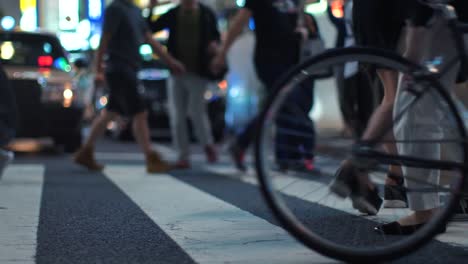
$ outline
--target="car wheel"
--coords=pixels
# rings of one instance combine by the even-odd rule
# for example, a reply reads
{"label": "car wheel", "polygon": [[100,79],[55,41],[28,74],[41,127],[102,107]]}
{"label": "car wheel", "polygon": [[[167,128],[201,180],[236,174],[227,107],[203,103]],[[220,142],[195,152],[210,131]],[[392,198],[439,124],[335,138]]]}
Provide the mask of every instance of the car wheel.
{"label": "car wheel", "polygon": [[82,143],[82,136],[80,132],[73,132],[75,133],[68,134],[65,136],[58,137],[54,139],[55,145],[62,146],[63,146],[63,150],[67,153],[71,153],[77,151],[81,145]]}

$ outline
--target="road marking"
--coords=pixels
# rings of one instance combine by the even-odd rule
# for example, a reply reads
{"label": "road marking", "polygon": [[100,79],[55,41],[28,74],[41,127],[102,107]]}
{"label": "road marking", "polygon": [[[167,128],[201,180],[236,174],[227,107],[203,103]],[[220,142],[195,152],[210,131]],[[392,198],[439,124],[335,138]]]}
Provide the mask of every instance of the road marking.
{"label": "road marking", "polygon": [[[281,190],[281,193],[307,201],[330,207],[351,214],[360,215],[353,209],[349,199],[343,200],[338,198],[329,200],[325,199],[321,199],[329,192],[326,184],[311,180],[302,179],[290,176],[282,176],[273,180],[277,190]],[[464,222],[450,222],[446,233],[437,236],[436,239],[442,242],[456,245],[468,248],[468,223]],[[229,166],[205,166],[204,170],[209,171],[227,177],[239,180],[245,183],[257,186],[259,185],[257,178],[254,171],[250,170],[246,173],[241,173],[234,168]],[[403,216],[409,215],[412,211],[408,209],[394,209],[382,208],[378,215],[366,217],[367,219],[380,222],[387,222],[394,221]],[[381,177],[375,177],[376,179]]]}
{"label": "road marking", "polygon": [[266,221],[176,179],[168,175],[147,175],[141,167],[135,166],[108,166],[105,171],[106,176],[110,179],[124,192],[158,225],[198,263],[309,263],[313,262],[328,263],[336,262],[326,258],[306,248],[297,242],[282,229],[271,224]]}
{"label": "road marking", "polygon": [[44,166],[40,165],[11,165],[6,169],[2,179],[0,181],[0,263],[35,263],[35,258],[37,243],[37,231],[39,223],[40,208],[44,177]]}

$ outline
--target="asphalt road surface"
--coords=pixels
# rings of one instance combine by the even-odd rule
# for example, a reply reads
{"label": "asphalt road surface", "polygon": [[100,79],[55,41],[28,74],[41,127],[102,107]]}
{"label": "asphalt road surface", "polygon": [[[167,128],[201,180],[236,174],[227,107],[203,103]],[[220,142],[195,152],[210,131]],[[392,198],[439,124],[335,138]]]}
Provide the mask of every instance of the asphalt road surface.
{"label": "asphalt road surface", "polygon": [[[253,172],[241,175],[232,166],[227,156],[223,155],[221,161],[216,166],[206,166],[203,154],[194,154],[193,170],[175,171],[168,174],[146,175],[143,165],[143,157],[133,143],[120,143],[104,140],[97,146],[97,158],[107,165],[104,173],[91,173],[73,164],[68,155],[52,152],[18,155],[14,163],[8,168],[0,182],[0,263],[189,263],[338,263],[300,245],[280,227],[265,204],[256,184]],[[468,225],[464,223],[453,223],[446,234],[417,252],[394,263],[468,263]],[[333,170],[339,161],[319,159],[318,164],[322,170]],[[167,159],[175,159],[174,152],[167,146],[157,145]]]}

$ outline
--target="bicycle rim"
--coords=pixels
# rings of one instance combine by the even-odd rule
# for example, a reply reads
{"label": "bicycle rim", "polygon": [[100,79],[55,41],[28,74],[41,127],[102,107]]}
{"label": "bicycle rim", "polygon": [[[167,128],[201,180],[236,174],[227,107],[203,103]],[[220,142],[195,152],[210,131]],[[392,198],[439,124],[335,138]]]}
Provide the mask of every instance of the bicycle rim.
{"label": "bicycle rim", "polygon": [[[256,144],[256,168],[263,194],[272,210],[286,230],[308,247],[328,256],[346,261],[374,262],[378,260],[388,260],[400,257],[413,251],[430,241],[447,222],[457,204],[467,171],[464,164],[468,164],[466,134],[463,123],[449,94],[436,79],[429,76],[421,77],[415,76],[414,72],[421,72],[421,68],[391,53],[372,49],[352,48],[331,51],[318,56],[296,67],[280,82],[261,115]],[[318,90],[333,87],[337,75],[330,76],[329,72],[341,67],[346,69],[352,63],[359,63],[359,72],[363,72],[361,66],[365,65],[367,69],[390,69],[399,73],[400,89],[392,118],[375,137],[368,141],[365,151],[355,151],[352,147],[352,139],[339,136],[329,139],[318,130],[317,141],[318,147],[311,151],[310,113],[299,103],[297,98],[304,99],[312,79]],[[373,228],[383,223],[395,221],[411,213],[411,209],[384,209],[374,216],[363,215],[354,209],[350,199],[342,199],[328,189],[341,160],[354,156],[353,163],[363,173],[369,175],[374,185],[381,189],[387,175],[394,175],[397,167],[405,179],[404,189],[410,198],[409,207],[438,208],[425,226],[410,236],[390,236],[374,232]],[[320,172],[308,170],[303,164],[313,156]],[[382,147],[393,144],[397,150],[391,154]],[[337,142],[348,142],[337,148],[333,145]],[[416,203],[417,199],[428,200],[422,205]],[[420,112],[429,107],[430,112],[426,113]],[[408,126],[416,121],[418,126]],[[428,119],[428,113],[436,114]],[[327,143],[319,142],[325,137]],[[382,189],[378,194],[383,196]],[[392,163],[395,167],[390,169]]]}

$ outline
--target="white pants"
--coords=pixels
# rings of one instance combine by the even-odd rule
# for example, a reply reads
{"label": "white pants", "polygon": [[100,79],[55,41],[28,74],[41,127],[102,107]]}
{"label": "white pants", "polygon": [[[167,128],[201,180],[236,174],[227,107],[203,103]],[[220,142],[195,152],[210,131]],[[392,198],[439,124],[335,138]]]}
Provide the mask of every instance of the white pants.
{"label": "white pants", "polygon": [[[455,122],[451,117],[448,106],[443,101],[441,97],[433,88],[405,112],[401,119],[395,120],[394,133],[396,141],[428,140],[460,139]],[[439,194],[434,189],[434,185],[441,185],[441,170],[415,168],[402,166],[402,170],[408,192],[408,198],[409,208],[416,211],[433,209],[441,206]],[[451,39],[450,32],[439,26],[439,31],[433,33],[434,29],[419,28],[413,31],[416,40],[421,43],[417,49],[408,48],[406,55],[410,60],[421,63],[439,56],[443,57],[442,69],[448,60],[456,56],[454,44],[447,40]],[[430,160],[441,160],[460,161],[461,156],[460,147],[453,143],[403,143],[397,143],[398,154]],[[394,110],[394,117],[398,116],[409,103],[415,99],[414,95],[404,90],[408,87],[419,90],[425,86],[412,85],[410,80],[400,75],[397,95]],[[445,89],[454,89],[459,67],[455,66],[440,80]],[[432,187],[432,192],[420,191],[423,189],[430,190]],[[420,48],[430,45],[426,50]],[[432,39],[435,35],[439,40]]]}
{"label": "white pants", "polygon": [[208,81],[190,73],[171,77],[168,82],[168,88],[170,108],[171,118],[171,125],[172,137],[179,155],[179,159],[184,160],[188,160],[190,143],[189,138],[187,122],[187,117],[189,117],[198,140],[201,145],[205,146],[213,143],[211,128],[204,96],[208,85]]}

